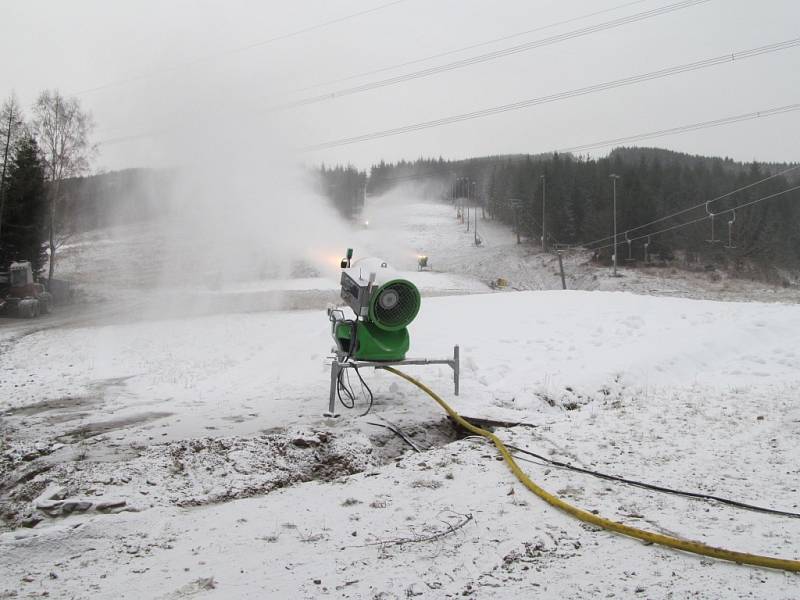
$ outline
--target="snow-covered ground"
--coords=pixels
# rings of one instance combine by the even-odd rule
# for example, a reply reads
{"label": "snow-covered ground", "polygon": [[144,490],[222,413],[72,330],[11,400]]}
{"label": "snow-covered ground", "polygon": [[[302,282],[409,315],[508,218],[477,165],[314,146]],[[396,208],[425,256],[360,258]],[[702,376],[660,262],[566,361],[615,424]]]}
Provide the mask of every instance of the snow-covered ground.
{"label": "snow-covered ground", "polygon": [[[0,597],[113,598],[406,598],[640,597],[653,598],[797,598],[800,576],[701,559],[593,529],[542,503],[518,484],[490,446],[470,438],[461,440],[431,400],[386,372],[363,372],[376,397],[368,416],[365,396],[339,419],[326,419],[330,339],[324,305],[336,291],[336,280],[307,273],[300,279],[233,281],[207,295],[320,292],[311,310],[279,310],[273,305],[184,318],[121,319],[112,311],[91,322],[84,314],[62,314],[36,324],[0,323],[0,378],[3,448],[0,458],[0,505],[6,525],[0,536]],[[498,431],[502,438],[550,457],[627,477],[800,513],[800,401],[800,306],[788,303],[722,302],[608,291],[527,291],[491,294],[485,282],[503,276],[521,290],[561,286],[546,258],[514,243],[506,229],[481,221],[484,248],[474,248],[449,207],[418,202],[410,211],[394,205],[372,207],[369,229],[356,233],[356,251],[382,251],[402,269],[413,269],[416,253],[428,254],[436,273],[409,272],[425,292],[421,313],[411,327],[412,356],[446,356],[460,343],[462,360],[461,395],[453,396],[451,370],[445,366],[407,367],[466,415],[524,424]],[[800,559],[800,520],[755,513],[615,484],[526,461],[532,479],[575,504],[629,524],[750,552]],[[703,298],[719,293],[676,276],[668,285]],[[643,291],[663,284],[646,274],[628,272],[622,281]],[[382,425],[396,424],[427,451],[416,453]],[[619,283],[595,269],[597,287]]]}

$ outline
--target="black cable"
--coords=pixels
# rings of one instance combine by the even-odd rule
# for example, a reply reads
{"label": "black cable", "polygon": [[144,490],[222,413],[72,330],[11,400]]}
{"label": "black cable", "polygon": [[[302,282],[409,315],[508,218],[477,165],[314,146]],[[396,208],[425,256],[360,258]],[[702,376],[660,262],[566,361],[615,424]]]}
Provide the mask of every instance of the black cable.
{"label": "black cable", "polygon": [[419,453],[423,451],[426,451],[430,448],[422,448],[417,444],[397,426],[391,423],[383,424],[385,423],[367,422],[368,424],[385,428],[391,431],[416,452]]}
{"label": "black cable", "polygon": [[[337,378],[337,395],[340,402],[344,408],[353,409],[355,405],[355,397],[351,390],[346,385],[343,380],[345,369],[341,369]],[[349,405],[342,396],[343,390],[349,401]]]}
{"label": "black cable", "polygon": [[[351,409],[355,408],[356,396],[349,379],[349,374],[346,367],[340,370],[337,380],[337,395],[340,402],[344,408]],[[353,366],[362,386],[362,394],[365,389],[369,399],[368,406],[365,412],[360,415],[362,417],[368,415],[374,404],[374,396],[372,391],[361,375],[358,366]],[[343,381],[346,375],[347,382]]]}
{"label": "black cable", "polygon": [[575,466],[571,464],[548,458],[528,450],[507,444],[507,448],[516,452],[529,455],[539,460],[557,467],[593,476],[602,479],[616,482],[655,491],[709,501],[713,501],[743,509],[794,518],[800,518],[800,513],[785,511],[763,507],[709,494],[679,490],[611,475]]}
{"label": "black cable", "polygon": [[367,409],[364,413],[360,415],[362,417],[367,415],[371,410],[373,406],[374,402],[374,396],[370,388],[366,383],[360,373],[358,367],[354,366],[354,369],[362,385],[362,392],[365,388],[369,396],[369,403]]}

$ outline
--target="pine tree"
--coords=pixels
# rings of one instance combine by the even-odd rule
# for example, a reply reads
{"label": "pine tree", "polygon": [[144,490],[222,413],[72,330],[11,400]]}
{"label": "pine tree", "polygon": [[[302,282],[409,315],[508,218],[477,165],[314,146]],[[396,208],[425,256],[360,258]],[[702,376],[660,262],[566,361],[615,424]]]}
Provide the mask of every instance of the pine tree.
{"label": "pine tree", "polygon": [[16,147],[24,128],[24,121],[22,113],[15,95],[11,94],[4,103],[0,115],[0,149],[2,162],[0,168],[0,241],[2,237],[2,229],[5,212],[5,203],[8,169],[12,161]]}
{"label": "pine tree", "polygon": [[46,238],[46,221],[48,204],[44,168],[36,141],[31,138],[23,138],[18,144],[14,161],[10,166],[6,193],[5,232],[0,245],[0,265],[4,270],[11,262],[27,260],[31,262],[33,270],[37,275],[41,272],[47,260],[46,250],[43,244]]}

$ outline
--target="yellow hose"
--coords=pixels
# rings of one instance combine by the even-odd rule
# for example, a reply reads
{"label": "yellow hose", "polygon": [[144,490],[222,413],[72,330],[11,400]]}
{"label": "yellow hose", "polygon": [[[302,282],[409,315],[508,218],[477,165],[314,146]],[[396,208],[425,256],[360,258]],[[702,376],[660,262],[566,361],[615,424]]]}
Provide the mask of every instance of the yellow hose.
{"label": "yellow hose", "polygon": [[572,505],[557,497],[540,487],[529,478],[518,465],[502,441],[494,434],[473,425],[459,415],[445,401],[429,388],[410,376],[392,367],[379,367],[393,373],[412,383],[430,396],[460,425],[471,432],[491,440],[500,452],[514,474],[528,489],[551,505],[564,511],[580,520],[630,537],[692,553],[739,563],[796,572],[800,571],[800,561],[770,557],[713,547],[700,542],[682,539],[640,529],[601,517]]}

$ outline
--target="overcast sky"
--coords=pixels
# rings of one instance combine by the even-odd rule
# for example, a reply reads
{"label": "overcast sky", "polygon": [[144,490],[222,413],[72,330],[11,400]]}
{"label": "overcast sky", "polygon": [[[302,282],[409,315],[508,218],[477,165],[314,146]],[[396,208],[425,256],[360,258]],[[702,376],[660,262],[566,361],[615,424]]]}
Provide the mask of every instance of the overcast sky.
{"label": "overcast sky", "polygon": [[[2,95],[14,91],[27,107],[42,88],[58,88],[66,94],[76,94],[96,118],[95,141],[147,134],[131,140],[101,145],[94,169],[173,164],[195,144],[214,144],[220,132],[234,132],[229,140],[244,137],[256,153],[260,144],[294,148],[533,98],[799,37],[800,5],[796,0],[716,0],[650,19],[442,74],[288,110],[270,113],[269,106],[392,76],[577,29],[668,4],[678,0],[549,0],[406,0],[360,16],[269,43],[258,42],[385,4],[390,0],[306,0],[295,2],[223,0],[29,0],[5,3],[0,29]],[[351,162],[364,167],[375,161],[440,155],[449,158],[504,153],[536,153],[800,102],[800,47],[712,68],[433,129],[300,155],[305,162]],[[641,143],[693,153],[729,156],[739,160],[800,161],[800,111]],[[302,92],[293,90],[536,28],[627,4],[624,8],[417,65]],[[124,81],[89,93],[84,90]]]}

